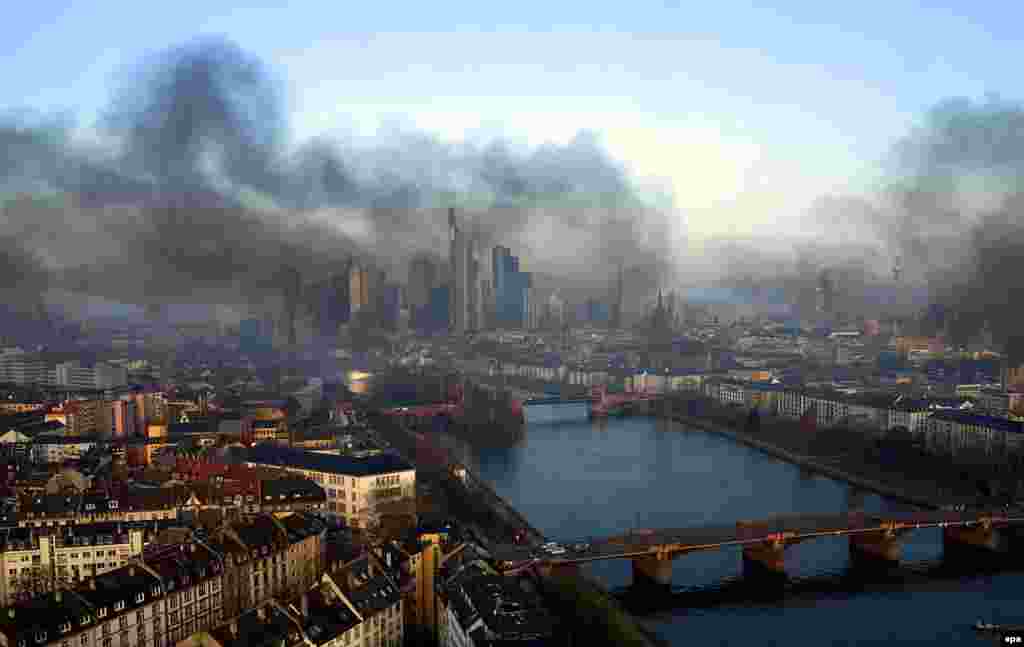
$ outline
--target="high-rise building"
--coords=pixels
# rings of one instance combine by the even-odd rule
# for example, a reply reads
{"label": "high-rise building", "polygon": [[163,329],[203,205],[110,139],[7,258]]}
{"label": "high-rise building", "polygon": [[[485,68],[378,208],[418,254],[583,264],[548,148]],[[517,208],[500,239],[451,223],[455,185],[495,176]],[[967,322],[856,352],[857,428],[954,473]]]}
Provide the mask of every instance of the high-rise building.
{"label": "high-rise building", "polygon": [[513,258],[510,249],[501,245],[493,247],[492,252],[493,292],[497,304],[504,295],[507,274],[513,271]]}
{"label": "high-rise building", "polygon": [[382,291],[381,308],[380,312],[381,318],[381,324],[384,329],[392,331],[397,329],[399,321],[401,303],[400,302],[400,294],[401,290],[399,284],[389,283],[383,286]]}
{"label": "high-rise building", "polygon": [[339,274],[333,274],[330,278],[316,286],[315,303],[315,315],[317,332],[321,338],[332,339],[337,336],[339,327],[349,320],[351,309],[350,286],[350,273],[347,267]]}
{"label": "high-rise building", "polygon": [[350,294],[351,306],[350,311],[353,316],[370,306],[370,272],[366,269],[358,265],[353,265],[350,271],[350,286],[349,290]]}
{"label": "high-rise building", "polygon": [[455,215],[455,210],[451,207],[449,214],[450,253],[452,273],[451,331],[456,334],[463,334],[471,328],[471,302],[472,247],[466,232],[459,227]]}
{"label": "high-rise building", "polygon": [[407,301],[410,311],[414,313],[413,318],[415,323],[419,312],[430,303],[431,290],[439,284],[439,269],[437,263],[425,254],[414,258],[410,264],[407,291]]}
{"label": "high-rise building", "polygon": [[834,284],[829,271],[827,269],[820,272],[817,291],[817,310],[820,315],[827,316],[831,316],[833,312],[834,300]]}
{"label": "high-rise building", "polygon": [[268,322],[253,318],[241,320],[239,327],[239,344],[240,352],[244,355],[251,355],[269,351],[272,346],[272,338],[271,327]]}
{"label": "high-rise building", "polygon": [[618,268],[615,287],[611,298],[610,319],[610,327],[614,329],[621,329],[623,322],[624,275],[624,269],[621,263]]}
{"label": "high-rise building", "polygon": [[131,399],[120,399],[111,402],[111,437],[120,439],[136,435],[135,420],[136,422],[136,402]]}
{"label": "high-rise building", "polygon": [[19,348],[7,348],[0,351],[0,381],[22,385],[43,385],[51,383],[53,379],[46,365],[38,354],[27,352]]}
{"label": "high-rise building", "polygon": [[128,383],[127,374],[127,370],[125,367],[108,364],[100,362],[96,364],[94,371],[95,387],[97,389],[104,390],[122,386]]}
{"label": "high-rise building", "polygon": [[69,387],[76,389],[96,389],[96,374],[94,368],[82,366],[79,361],[69,361],[57,365],[56,370],[56,380],[59,385]]}
{"label": "high-rise building", "polygon": [[451,288],[448,284],[436,287],[431,290],[431,298],[420,328],[431,333],[437,333],[449,328],[451,318],[450,314],[451,306]]}
{"label": "high-rise building", "polygon": [[497,325],[507,327],[522,327],[528,323],[529,307],[529,290],[531,283],[529,274],[520,271],[519,257],[512,255],[508,247],[496,246],[492,252],[494,283],[495,320]]}

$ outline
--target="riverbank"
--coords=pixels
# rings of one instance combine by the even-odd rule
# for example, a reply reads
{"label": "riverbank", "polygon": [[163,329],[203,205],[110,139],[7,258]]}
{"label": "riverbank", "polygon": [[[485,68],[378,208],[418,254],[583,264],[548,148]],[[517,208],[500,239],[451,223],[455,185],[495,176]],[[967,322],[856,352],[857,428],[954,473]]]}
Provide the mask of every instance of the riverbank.
{"label": "riverbank", "polygon": [[[643,626],[632,616],[598,583],[582,574],[569,575],[553,575],[539,578],[546,597],[552,604],[552,610],[567,620],[576,638],[573,644],[590,646],[607,645],[611,647],[667,647],[668,643]],[[487,535],[485,539],[499,543],[511,543],[517,531],[527,530],[527,540],[537,545],[546,539],[513,506],[496,493],[490,485],[463,466],[460,481],[449,477],[451,465],[447,469],[433,469],[426,478],[444,500],[443,508],[460,521]],[[382,422],[380,430],[399,451],[408,457],[416,456],[419,440],[414,432]]]}
{"label": "riverbank", "polygon": [[604,644],[610,644],[619,647],[668,647],[669,643],[641,625],[599,584],[582,574],[566,575],[553,574],[540,579],[546,597],[554,609],[572,620],[576,630],[574,643],[582,647]]}
{"label": "riverbank", "polygon": [[894,467],[887,467],[872,459],[870,439],[850,431],[824,430],[809,433],[786,421],[762,425],[757,432],[742,431],[718,422],[670,411],[661,411],[657,415],[722,436],[813,472],[892,499],[920,507],[933,509],[956,503],[979,503],[998,504],[994,497],[980,497],[975,481],[963,479],[958,471],[930,457],[908,456]]}

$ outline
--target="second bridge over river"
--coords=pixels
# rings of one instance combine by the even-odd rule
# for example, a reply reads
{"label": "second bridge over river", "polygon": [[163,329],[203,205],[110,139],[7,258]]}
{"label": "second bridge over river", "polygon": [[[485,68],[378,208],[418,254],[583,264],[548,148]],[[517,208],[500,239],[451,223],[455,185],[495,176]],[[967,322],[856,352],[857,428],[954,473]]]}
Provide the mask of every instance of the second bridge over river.
{"label": "second bridge over river", "polygon": [[691,528],[641,530],[593,541],[584,546],[568,545],[555,554],[540,548],[508,562],[532,562],[544,570],[558,571],[571,570],[584,563],[616,559],[632,560],[634,584],[671,585],[673,559],[691,552],[737,546],[742,548],[745,572],[785,574],[785,547],[817,538],[843,536],[848,537],[852,564],[898,562],[901,554],[900,537],[917,529],[942,528],[946,551],[962,547],[990,551],[1001,551],[1006,547],[1012,530],[1024,528],[1024,512],[1000,511],[980,512],[929,511],[875,514],[861,513],[780,516],[764,520]]}

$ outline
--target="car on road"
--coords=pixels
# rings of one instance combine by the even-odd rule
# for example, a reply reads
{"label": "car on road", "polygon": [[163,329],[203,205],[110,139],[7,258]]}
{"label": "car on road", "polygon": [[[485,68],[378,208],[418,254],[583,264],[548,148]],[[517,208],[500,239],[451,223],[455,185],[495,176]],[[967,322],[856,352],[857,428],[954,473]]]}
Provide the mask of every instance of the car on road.
{"label": "car on road", "polygon": [[590,548],[590,544],[586,543],[577,543],[572,547],[575,552],[587,552]]}
{"label": "car on road", "polygon": [[554,555],[563,555],[567,553],[567,550],[563,547],[559,546],[555,546],[548,549],[549,554]]}

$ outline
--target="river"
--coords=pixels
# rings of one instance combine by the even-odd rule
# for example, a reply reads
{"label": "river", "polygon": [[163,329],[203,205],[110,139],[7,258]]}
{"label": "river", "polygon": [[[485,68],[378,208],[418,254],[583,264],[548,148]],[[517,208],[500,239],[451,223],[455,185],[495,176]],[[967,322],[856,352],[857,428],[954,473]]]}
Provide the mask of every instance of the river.
{"label": "river", "polygon": [[[441,440],[549,537],[564,541],[620,533],[636,528],[682,527],[725,523],[791,513],[841,512],[859,506],[870,513],[903,506],[880,497],[856,492],[844,483],[818,476],[721,437],[665,420],[635,417],[598,422],[578,422],[529,427],[521,440],[511,447],[474,446],[446,435]],[[930,645],[992,644],[974,633],[969,625],[979,618],[994,622],[1015,623],[1024,621],[1024,573],[912,577],[915,572],[941,564],[942,542],[940,530],[916,531],[903,541],[903,559],[909,566],[890,578],[888,585],[851,586],[843,576],[849,562],[846,538],[824,538],[787,548],[787,575],[801,585],[791,594],[760,602],[744,594],[728,596],[713,605],[691,603],[711,598],[707,593],[686,597],[678,590],[731,591],[742,570],[739,549],[697,552],[673,560],[674,609],[645,613],[640,620],[672,644],[737,645],[785,644],[789,646],[925,644]],[[632,569],[627,561],[609,561],[590,565],[591,574],[612,590],[628,586]]]}

